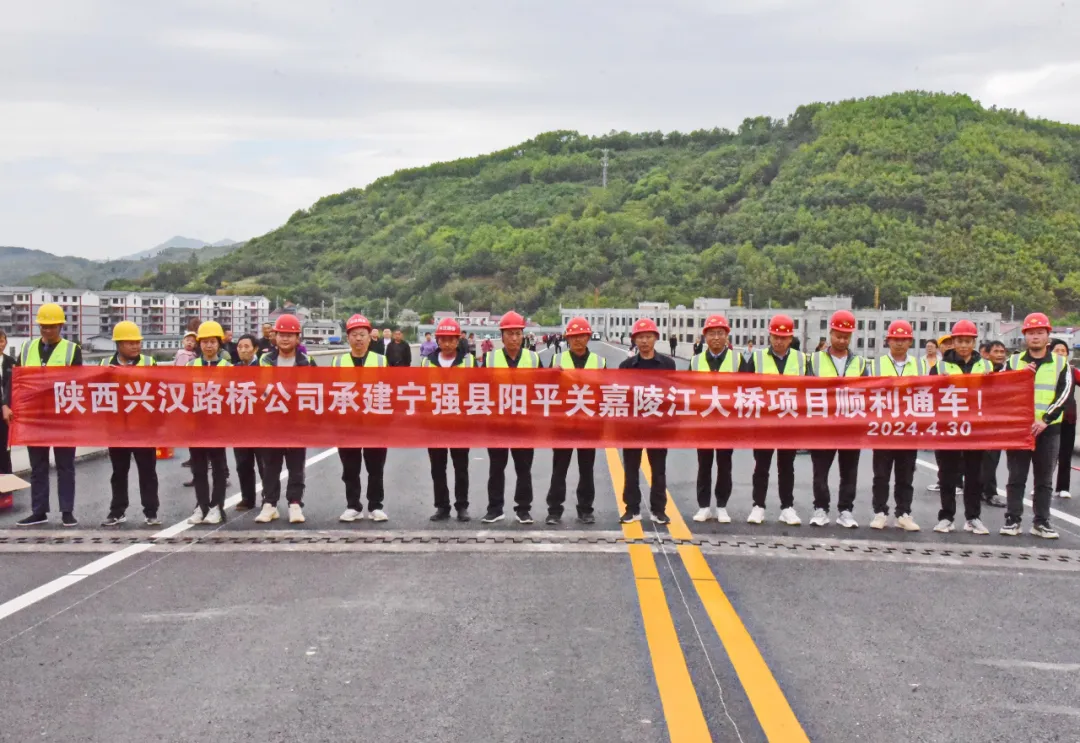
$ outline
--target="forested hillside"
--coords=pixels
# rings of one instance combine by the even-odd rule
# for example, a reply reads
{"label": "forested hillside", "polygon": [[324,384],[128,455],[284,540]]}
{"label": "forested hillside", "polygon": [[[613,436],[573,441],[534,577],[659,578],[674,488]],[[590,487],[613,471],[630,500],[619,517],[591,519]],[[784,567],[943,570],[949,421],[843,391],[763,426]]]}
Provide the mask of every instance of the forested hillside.
{"label": "forested hillside", "polygon": [[[295,212],[285,225],[220,259],[166,279],[173,284],[189,278],[188,289],[263,292],[313,304],[335,296],[345,309],[373,306],[380,297],[424,313],[462,303],[471,308],[541,310],[566,305],[618,305],[646,299],[688,303],[696,296],[755,295],[755,304],[795,305],[813,294],[852,294],[858,306],[871,304],[878,286],[882,303],[896,307],[909,293],[951,294],[957,307],[1075,312],[1080,304],[1080,127],[1032,119],[1015,112],[985,109],[966,96],[914,93],[801,107],[785,120],[747,119],[735,133],[717,128],[683,133],[616,133],[595,137],[556,131],[494,154],[395,173],[364,188],[325,197],[308,209]],[[603,149],[609,149],[608,187],[600,187]]]}

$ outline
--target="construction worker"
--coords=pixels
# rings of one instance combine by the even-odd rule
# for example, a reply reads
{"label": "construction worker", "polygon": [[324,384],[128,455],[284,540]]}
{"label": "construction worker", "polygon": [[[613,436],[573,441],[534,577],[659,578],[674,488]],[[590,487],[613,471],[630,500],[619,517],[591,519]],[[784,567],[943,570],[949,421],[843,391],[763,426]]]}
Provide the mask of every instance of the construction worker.
{"label": "construction worker", "polygon": [[[450,518],[451,508],[447,476],[448,458],[453,460],[454,474],[454,505],[459,523],[472,520],[468,512],[469,502],[469,448],[429,448],[428,453],[433,484],[435,512],[429,519],[434,522],[445,521]],[[437,349],[422,357],[421,366],[429,368],[474,368],[476,358],[467,351],[466,345],[460,341],[461,328],[453,318],[443,318],[437,327],[435,333]]]}
{"label": "construction worker", "polygon": [[[794,507],[794,463],[796,452],[792,449],[769,450],[754,449],[755,467],[752,481],[753,505],[747,523],[762,524],[765,516],[765,502],[773,456],[776,455],[779,497],[781,506],[780,522],[792,526],[801,525],[801,519]],[[769,348],[755,350],[742,364],[740,372],[789,376],[803,376],[811,374],[805,353],[792,348],[794,332],[794,320],[786,315],[778,314],[771,319],[769,327]]]}
{"label": "construction worker", "polygon": [[[982,478],[981,474],[984,452],[980,450],[937,450],[941,506],[938,524],[933,528],[936,533],[948,533],[954,531],[957,489],[962,486],[965,512],[964,531],[980,535],[990,534],[981,520],[982,490]],[[975,350],[977,331],[975,324],[968,320],[959,320],[952,328],[949,350],[945,351],[937,365],[928,372],[932,375],[986,374],[992,372],[992,363],[981,358]],[[945,348],[946,344],[939,341],[939,347]]]}
{"label": "construction worker", "polygon": [[[619,369],[654,370],[676,370],[675,359],[655,353],[655,346],[660,338],[659,328],[652,319],[644,318],[636,321],[630,330],[631,341],[639,352],[620,363]],[[639,474],[643,450],[639,448],[623,448],[623,461],[625,474],[623,497],[625,508],[620,523],[630,523],[640,521],[641,495]],[[650,515],[653,522],[659,524],[669,524],[670,520],[666,513],[667,500],[666,473],[667,450],[662,448],[648,448],[647,453],[652,475],[650,490]]]}
{"label": "construction worker", "polygon": [[[946,352],[952,350],[953,346],[953,338],[949,335],[941,335],[936,342],[928,340],[927,347],[933,342],[938,352],[934,356],[928,351],[926,355],[926,367],[929,374],[936,368]],[[942,471],[943,467],[941,459],[941,450],[934,450],[935,463],[938,469],[936,482],[926,487],[928,492],[940,492],[942,483]],[[961,473],[958,487],[962,488],[963,476]]]}
{"label": "construction worker", "polygon": [[1027,482],[1029,470],[1034,469],[1033,523],[1030,534],[1047,539],[1055,539],[1059,536],[1050,524],[1050,505],[1052,497],[1054,469],[1057,463],[1060,443],[1060,427],[1066,407],[1074,392],[1072,372],[1064,356],[1049,353],[1048,347],[1051,324],[1044,313],[1032,313],[1026,317],[1022,327],[1026,350],[1010,357],[1007,365],[1010,370],[1027,369],[1034,374],[1035,419],[1031,428],[1035,441],[1034,450],[1009,450],[1006,455],[1009,476],[1006,489],[1007,505],[1005,524],[1000,531],[1001,535],[1016,536],[1020,535],[1024,492]]}
{"label": "construction worker", "polygon": [[[911,515],[913,496],[913,479],[916,466],[917,450],[874,449],[872,457],[873,476],[872,497],[874,516],[870,524],[871,529],[883,529],[887,525],[888,511],[889,484],[895,469],[894,500],[894,511],[897,527],[906,531],[919,532],[920,528]],[[888,327],[886,338],[888,353],[877,358],[873,365],[873,375],[879,377],[914,377],[927,375],[926,360],[910,352],[914,334],[911,324],[903,320],[895,320]]]}
{"label": "construction worker", "polygon": [[[565,337],[568,344],[568,350],[553,354],[550,368],[569,369],[588,369],[595,370],[607,368],[606,359],[590,351],[588,346],[593,330],[584,318],[577,317],[570,320],[566,327]],[[558,448],[553,450],[552,476],[546,500],[548,509],[546,524],[556,525],[561,522],[566,496],[566,480],[574,449]],[[594,473],[596,450],[592,448],[579,448],[577,454],[579,479],[577,489],[577,519],[580,524],[595,524],[593,504],[595,495]]]}
{"label": "construction worker", "polygon": [[[261,511],[255,519],[256,523],[270,523],[279,517],[278,504],[281,494],[281,484],[280,477],[283,464],[288,468],[288,480],[286,488],[289,523],[302,523],[306,520],[303,511],[303,496],[305,488],[305,471],[306,449],[297,447],[268,447],[262,449],[263,502]],[[259,365],[263,367],[302,367],[317,366],[311,358],[298,350],[302,329],[301,321],[294,315],[282,314],[275,320],[274,329],[277,347],[260,358]]]}
{"label": "construction worker", "polygon": [[[48,303],[39,308],[36,319],[40,329],[40,337],[23,344],[19,361],[23,367],[82,366],[82,352],[78,344],[61,338],[61,330],[67,319],[60,305]],[[49,470],[50,466],[50,447],[28,446],[29,461],[31,468],[31,498],[32,514],[17,522],[17,526],[29,526],[47,523],[49,510],[50,492]],[[52,447],[57,473],[58,496],[62,526],[77,527],[78,522],[74,515],[75,483],[75,447]]]}
{"label": "construction worker", "polygon": [[[194,525],[218,525],[224,521],[224,504],[228,475],[228,465],[225,447],[191,447],[190,451],[192,476],[198,505],[187,523]],[[197,367],[228,367],[233,365],[221,355],[221,345],[225,334],[220,324],[215,321],[205,321],[198,326],[197,334],[201,355],[187,365]],[[212,489],[209,481],[212,472]]]}
{"label": "construction worker", "polygon": [[[487,511],[481,522],[487,525],[504,519],[505,471],[509,457],[513,458],[516,477],[515,492],[515,513],[519,524],[532,524],[531,507],[533,499],[531,472],[535,450],[524,448],[488,448],[489,461],[488,500]],[[537,352],[524,348],[525,318],[511,310],[501,318],[499,325],[504,348],[492,351],[485,355],[485,367],[489,369],[536,369],[542,366]]]}
{"label": "construction worker", "polygon": [[[997,480],[997,470],[999,466],[1002,454],[1002,450],[987,450],[984,454],[981,472],[983,505],[999,508],[1005,508],[1007,504],[1006,499],[998,493]],[[1005,370],[1008,354],[1005,345],[1000,341],[993,341],[984,344],[986,351],[984,358],[989,360],[995,373]]]}
{"label": "construction worker", "polygon": [[[375,447],[355,448],[339,447],[338,452],[343,469],[342,478],[345,488],[347,507],[338,520],[344,522],[352,522],[364,519],[364,510],[360,475],[362,466],[366,466],[368,475],[368,515],[374,522],[384,522],[389,519],[383,509],[384,501],[384,472],[388,449]],[[372,325],[364,315],[354,314],[346,323],[347,338],[350,347],[348,353],[334,358],[331,366],[351,368],[359,367],[368,368],[387,367],[386,357],[377,352],[373,346]]]}
{"label": "construction worker", "polygon": [[[156,451],[154,447],[109,447],[108,451],[113,471],[111,482],[112,497],[107,518],[101,523],[103,527],[116,526],[126,521],[126,510],[129,504],[128,482],[131,460],[134,459],[138,473],[140,496],[146,526],[160,526],[161,522],[158,516],[159,507],[158,480],[156,469]],[[120,321],[113,329],[112,338],[116,346],[116,353],[100,362],[102,366],[132,366],[139,367],[156,366],[156,360],[141,353],[143,337],[139,328],[134,322]]]}
{"label": "construction worker", "polygon": [[[726,507],[732,491],[732,449],[697,449],[697,500],[699,508],[692,518],[697,522],[705,522],[715,517],[719,523],[730,523],[731,519]],[[706,319],[703,330],[703,336],[706,347],[691,358],[690,371],[706,373],[734,373],[740,370],[741,356],[728,348],[730,325],[723,315],[712,315]],[[712,467],[715,455],[717,475],[715,490],[716,512],[712,508]]]}
{"label": "construction worker", "polygon": [[[813,526],[825,526],[829,524],[829,512],[831,499],[828,478],[834,460],[838,460],[839,478],[838,511],[837,524],[848,529],[858,527],[852,513],[856,491],[860,451],[856,449],[819,449],[811,451],[813,474],[814,511],[809,523]],[[868,370],[865,358],[850,351],[850,344],[856,325],[855,315],[847,310],[838,310],[831,317],[829,327],[829,344],[824,350],[813,352],[810,357],[811,369],[814,376],[822,378],[849,378],[867,376]]]}
{"label": "construction worker", "polygon": [[[235,507],[236,512],[245,512],[256,508],[256,472],[262,473],[261,449],[250,447],[233,447],[234,459],[237,470],[241,494],[241,500]],[[257,341],[253,335],[244,334],[237,340],[236,345],[238,360],[235,366],[259,366],[259,362]]]}

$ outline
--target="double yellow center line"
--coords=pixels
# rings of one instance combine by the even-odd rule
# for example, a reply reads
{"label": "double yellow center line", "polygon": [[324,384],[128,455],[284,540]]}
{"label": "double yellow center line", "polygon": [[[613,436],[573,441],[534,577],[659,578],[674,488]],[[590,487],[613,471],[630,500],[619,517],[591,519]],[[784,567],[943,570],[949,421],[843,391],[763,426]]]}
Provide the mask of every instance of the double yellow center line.
{"label": "double yellow center line", "polygon": [[[767,740],[782,743],[809,743],[809,739],[748,631],[719,584],[698,546],[689,544],[677,545],[677,552],[746,692]],[[696,690],[693,685],[665,595],[651,544],[630,544],[629,550],[647,639],[660,697],[672,743],[695,743],[712,740]],[[622,497],[625,474],[617,449],[604,450],[621,514],[625,509]],[[692,535],[669,493],[666,514],[670,519],[669,532],[674,539],[690,540]],[[626,539],[644,539],[641,522],[621,526]],[[642,472],[651,484],[652,474],[647,457],[642,457]]]}

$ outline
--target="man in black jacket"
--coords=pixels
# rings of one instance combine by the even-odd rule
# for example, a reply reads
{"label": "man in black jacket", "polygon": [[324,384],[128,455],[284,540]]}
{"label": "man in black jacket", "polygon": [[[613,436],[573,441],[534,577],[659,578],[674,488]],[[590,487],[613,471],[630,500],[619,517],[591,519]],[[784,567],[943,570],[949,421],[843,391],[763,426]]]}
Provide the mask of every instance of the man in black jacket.
{"label": "man in black jacket", "polygon": [[[430,468],[433,483],[435,512],[429,519],[434,522],[449,520],[451,511],[450,496],[447,478],[448,458],[452,459],[454,468],[454,505],[459,523],[470,521],[468,496],[469,490],[469,448],[428,448]],[[427,368],[471,368],[475,366],[475,359],[460,341],[460,327],[453,318],[444,318],[438,325],[435,335],[439,348],[422,358],[421,366]]]}
{"label": "man in black jacket", "polygon": [[386,353],[387,365],[391,367],[407,367],[411,366],[411,349],[409,344],[403,340],[403,334],[401,330],[396,330],[393,334],[391,342],[386,348]]}

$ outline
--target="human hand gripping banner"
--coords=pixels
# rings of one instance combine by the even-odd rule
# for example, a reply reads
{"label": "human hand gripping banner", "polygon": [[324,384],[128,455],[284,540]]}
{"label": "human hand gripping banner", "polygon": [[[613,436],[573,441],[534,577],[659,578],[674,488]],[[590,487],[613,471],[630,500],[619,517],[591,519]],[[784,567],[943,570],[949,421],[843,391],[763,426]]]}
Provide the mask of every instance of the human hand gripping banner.
{"label": "human hand gripping banner", "polygon": [[611,447],[837,449],[1031,449],[1034,416],[1033,375],[1023,370],[985,375],[837,379],[665,371],[399,368],[135,367],[16,368],[14,373],[12,443],[31,446],[202,447],[471,447],[582,448]]}

